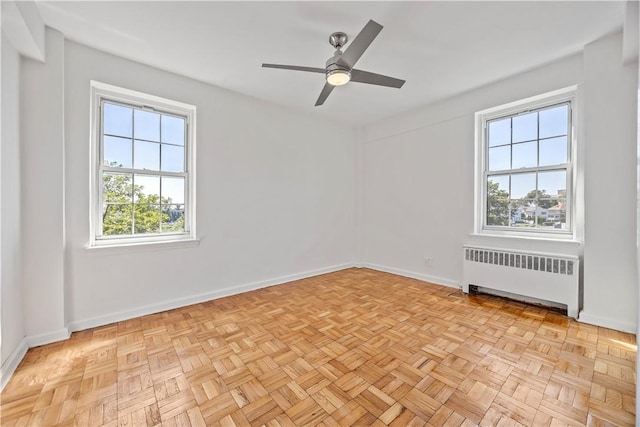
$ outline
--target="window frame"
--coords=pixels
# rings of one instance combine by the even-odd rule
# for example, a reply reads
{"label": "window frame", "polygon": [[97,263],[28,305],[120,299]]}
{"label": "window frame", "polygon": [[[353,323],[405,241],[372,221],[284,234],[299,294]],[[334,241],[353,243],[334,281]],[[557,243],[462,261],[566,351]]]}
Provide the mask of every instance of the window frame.
{"label": "window frame", "polygon": [[[90,238],[89,247],[106,247],[175,242],[196,240],[195,149],[196,106],[99,82],[91,81],[90,126],[90,139],[91,143],[90,158],[91,169],[90,188]],[[185,216],[185,232],[151,233],[136,235],[120,235],[102,236],[103,188],[103,172],[139,174],[151,176],[179,176],[185,178],[184,204]],[[166,115],[181,117],[185,119],[184,163],[184,172],[154,171],[134,169],[132,163],[131,168],[110,167],[103,164],[104,152],[103,133],[103,106],[105,102],[145,111],[151,111]]]}
{"label": "window frame", "polygon": [[[576,240],[578,236],[578,227],[581,221],[577,217],[576,201],[577,187],[577,109],[577,85],[491,108],[480,111],[475,114],[475,199],[474,228],[475,234],[486,235],[535,238],[550,240]],[[530,167],[497,171],[489,171],[488,158],[489,143],[488,138],[488,122],[501,118],[516,117],[522,114],[554,107],[566,103],[569,107],[569,119],[567,141],[567,162],[559,165]],[[495,226],[487,225],[487,187],[488,178],[492,175],[512,175],[522,173],[542,172],[557,170],[566,170],[567,177],[566,194],[566,215],[567,229],[535,228],[525,228],[506,226]]]}

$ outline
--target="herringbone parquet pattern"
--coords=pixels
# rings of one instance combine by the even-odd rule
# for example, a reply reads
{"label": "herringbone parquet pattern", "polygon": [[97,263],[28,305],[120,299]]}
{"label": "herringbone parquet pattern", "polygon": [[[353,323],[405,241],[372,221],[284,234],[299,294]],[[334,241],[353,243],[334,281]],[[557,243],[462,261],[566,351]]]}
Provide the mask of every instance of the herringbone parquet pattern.
{"label": "herringbone parquet pattern", "polygon": [[66,341],[31,349],[1,396],[1,425],[213,426],[286,425],[459,426],[631,425],[635,423],[635,338],[631,335],[579,323],[546,310],[489,296],[467,296],[456,290],[366,269],[351,269],[75,333]]}

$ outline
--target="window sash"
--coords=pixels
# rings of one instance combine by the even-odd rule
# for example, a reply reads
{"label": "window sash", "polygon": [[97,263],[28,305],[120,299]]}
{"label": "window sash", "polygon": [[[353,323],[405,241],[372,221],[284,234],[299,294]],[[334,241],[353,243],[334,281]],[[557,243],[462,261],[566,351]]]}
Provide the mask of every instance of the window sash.
{"label": "window sash", "polygon": [[[483,155],[482,172],[482,202],[480,207],[481,229],[491,231],[503,231],[512,233],[541,234],[568,235],[574,233],[573,180],[573,99],[554,101],[550,100],[539,102],[535,105],[515,107],[482,117],[482,151]],[[514,175],[528,173],[548,172],[550,171],[565,171],[566,175],[565,219],[566,223],[566,229],[556,229],[540,227],[525,228],[499,225],[489,225],[487,213],[489,208],[488,181],[492,176],[507,175],[511,178]],[[537,126],[537,139],[513,142],[513,125],[511,125],[509,143],[489,146],[489,122],[510,118],[512,120],[516,117],[534,112],[538,112],[558,107],[563,105],[568,105],[568,113],[566,137],[567,141],[567,162],[559,164],[540,166],[494,170],[489,170],[489,152],[490,148],[516,145],[528,142],[536,142],[537,148],[537,165],[540,160],[540,142],[545,140],[554,138],[559,136],[540,138],[540,122],[538,117]],[[511,180],[510,178],[509,193],[509,201],[514,200],[511,196]],[[513,148],[510,154],[510,165],[513,165]],[[511,224],[511,210],[509,210],[509,224]],[[538,190],[538,179],[536,175],[536,190]]]}
{"label": "window sash", "polygon": [[[99,193],[99,206],[102,210],[105,204],[104,197],[104,172],[111,173],[117,173],[125,175],[134,175],[157,176],[160,180],[160,194],[162,194],[162,177],[181,177],[185,179],[184,190],[184,203],[158,203],[159,207],[180,204],[184,205],[184,226],[185,230],[181,232],[169,232],[147,233],[136,233],[117,235],[103,235],[103,223],[102,219],[97,223],[98,229],[97,240],[103,240],[133,238],[141,238],[153,236],[161,236],[190,235],[190,225],[189,216],[190,210],[188,184],[188,173],[174,173],[170,174],[162,173],[155,173],[145,170],[104,167],[99,173],[98,181],[100,188]],[[135,214],[132,218],[132,230],[135,230]],[[137,204],[132,196],[130,205],[133,207]],[[162,221],[160,221],[160,228],[162,228]]]}
{"label": "window sash", "polygon": [[[190,198],[190,161],[191,140],[189,115],[176,113],[167,110],[133,102],[122,101],[105,95],[97,95],[98,110],[97,143],[98,155],[97,180],[97,202],[95,217],[95,241],[137,240],[158,240],[165,241],[177,236],[191,236],[191,215],[192,204]],[[160,194],[162,194],[162,177],[179,177],[184,178],[184,203],[179,203],[184,206],[184,231],[148,233],[133,233],[135,229],[135,214],[132,218],[132,234],[103,235],[104,222],[101,213],[105,206],[104,195],[104,172],[134,175],[157,176],[160,180]],[[163,115],[184,119],[185,124],[183,145],[135,138],[134,130],[136,125],[132,122],[132,135],[130,139],[132,143],[132,167],[134,163],[135,150],[133,145],[135,140],[180,147],[184,149],[183,164],[184,172],[180,172],[108,166],[104,164],[104,137],[113,136],[104,132],[104,103],[114,104],[134,110],[149,111]],[[172,204],[163,204],[160,199],[159,206],[167,206]],[[131,206],[135,207],[136,203],[132,197]],[[161,229],[163,221],[159,220],[159,228]],[[118,137],[123,137],[118,135],[112,135]]]}
{"label": "window sash", "polygon": [[[483,207],[483,229],[492,230],[498,230],[513,231],[531,233],[543,233],[566,234],[572,233],[572,214],[573,210],[571,185],[572,169],[571,165],[564,165],[560,167],[556,166],[547,168],[543,170],[538,170],[530,168],[526,170],[508,170],[495,173],[488,173],[485,171],[483,183],[484,206]],[[521,228],[510,226],[490,225],[486,223],[488,219],[486,213],[489,207],[488,203],[487,184],[489,179],[493,176],[503,176],[508,175],[509,177],[520,174],[537,172],[540,171],[544,172],[551,171],[562,171],[566,173],[567,180],[566,189],[566,197],[564,197],[565,207],[565,211],[566,229],[555,229],[539,227]],[[511,184],[509,190],[509,202],[519,199],[511,198]],[[539,190],[537,184],[536,178],[536,190]],[[537,196],[535,200],[540,200]]]}

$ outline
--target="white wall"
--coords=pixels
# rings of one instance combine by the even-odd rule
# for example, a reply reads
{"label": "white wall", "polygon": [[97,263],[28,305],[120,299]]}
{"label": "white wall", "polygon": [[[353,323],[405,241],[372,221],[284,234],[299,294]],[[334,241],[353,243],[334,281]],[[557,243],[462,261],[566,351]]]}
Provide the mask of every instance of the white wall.
{"label": "white wall", "polygon": [[[621,34],[615,34],[585,47],[584,55],[576,55],[421,109],[370,125],[363,130],[363,228],[362,232],[363,264],[456,287],[462,280],[462,245],[466,243],[481,244],[497,247],[579,255],[584,251],[584,320],[626,331],[636,331],[637,290],[635,275],[635,163],[636,77],[637,63],[623,68],[621,64]],[[581,188],[577,193],[586,201],[584,246],[569,242],[546,242],[527,239],[473,237],[474,112],[580,83],[581,105],[586,105],[585,120],[578,124],[582,157],[577,160],[585,163],[584,195]],[[433,266],[427,267],[424,261],[425,255],[433,258]],[[611,219],[611,205],[616,207],[616,219]]]}
{"label": "white wall", "polygon": [[21,86],[21,163],[22,221],[22,242],[24,315],[26,332],[32,346],[65,338],[67,334],[64,312],[64,159],[64,96],[62,83],[64,76],[64,36],[59,32],[47,28],[45,47],[47,60],[43,63],[23,58]]}
{"label": "white wall", "polygon": [[[586,151],[585,156],[585,207],[586,217],[584,259],[584,311],[580,320],[635,332],[638,294],[636,274],[636,181],[637,153],[636,142],[637,104],[637,63],[623,67],[621,63],[622,53],[622,36],[618,34],[594,42],[585,48],[584,65]],[[615,210],[615,217],[611,216],[613,206]]]}
{"label": "white wall", "polygon": [[[72,42],[65,42],[65,171],[67,316],[73,330],[155,309],[200,300],[292,278],[343,267],[354,260],[355,134],[354,130],[285,109],[91,49]],[[197,232],[201,241],[198,247],[151,250],[85,249],[89,235],[89,85],[90,79],[192,104],[197,106]],[[31,115],[24,119],[37,124],[42,117]]]}
{"label": "white wall", "polygon": [[[364,142],[363,217],[363,254],[365,265],[452,286],[457,285],[457,279],[461,273],[461,243],[469,228],[468,201],[473,201],[472,187],[466,184],[473,179],[473,170],[460,165],[473,164],[473,151],[464,150],[468,139],[464,129],[473,129],[473,115],[444,121],[382,139],[372,140]],[[427,256],[433,259],[433,267],[427,268],[423,259]]]}
{"label": "white wall", "polygon": [[26,345],[19,347],[25,333],[22,309],[21,268],[21,252],[20,229],[21,220],[20,197],[20,126],[19,117],[20,60],[17,52],[2,33],[1,42],[2,65],[1,82],[1,115],[0,178],[0,251],[1,255],[0,274],[0,325],[0,364],[2,368],[0,372],[0,389],[21,358],[20,350],[26,351]]}

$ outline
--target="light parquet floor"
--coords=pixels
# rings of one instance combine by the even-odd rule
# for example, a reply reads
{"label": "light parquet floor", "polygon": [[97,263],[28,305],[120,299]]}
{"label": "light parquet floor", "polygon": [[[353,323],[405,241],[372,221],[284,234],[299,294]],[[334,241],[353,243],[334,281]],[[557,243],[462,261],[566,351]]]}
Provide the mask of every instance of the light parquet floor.
{"label": "light parquet floor", "polygon": [[462,426],[633,425],[635,421],[635,336],[580,323],[547,310],[488,296],[467,296],[457,290],[366,269],[350,269],[75,333],[68,340],[30,350],[0,397],[1,425],[214,426],[360,425],[365,426]]}

